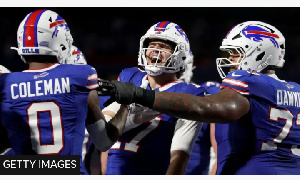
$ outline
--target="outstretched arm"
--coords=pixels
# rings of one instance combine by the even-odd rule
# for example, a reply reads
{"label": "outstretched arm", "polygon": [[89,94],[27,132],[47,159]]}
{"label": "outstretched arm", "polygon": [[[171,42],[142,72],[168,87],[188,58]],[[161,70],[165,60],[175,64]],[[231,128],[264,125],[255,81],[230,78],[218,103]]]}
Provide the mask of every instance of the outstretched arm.
{"label": "outstretched arm", "polygon": [[116,81],[109,82],[104,80],[99,80],[99,85],[98,94],[106,96],[108,95],[113,97],[108,101],[116,101],[121,104],[129,104],[134,102],[150,108],[161,113],[181,118],[210,123],[227,123],[235,121],[250,111],[250,104],[248,99],[237,92],[233,90],[225,88],[218,93],[205,97],[200,97],[187,94],[155,91],[151,90],[146,90],[136,86],[132,83],[127,83]]}
{"label": "outstretched arm", "polygon": [[205,97],[199,97],[188,94],[181,94],[165,92],[155,92],[155,99],[152,110],[158,111],[162,113],[181,118],[189,119],[203,122],[212,123],[228,123],[237,120],[248,112],[250,108],[250,104],[247,98],[241,95],[235,91],[230,89],[223,89],[218,93]]}

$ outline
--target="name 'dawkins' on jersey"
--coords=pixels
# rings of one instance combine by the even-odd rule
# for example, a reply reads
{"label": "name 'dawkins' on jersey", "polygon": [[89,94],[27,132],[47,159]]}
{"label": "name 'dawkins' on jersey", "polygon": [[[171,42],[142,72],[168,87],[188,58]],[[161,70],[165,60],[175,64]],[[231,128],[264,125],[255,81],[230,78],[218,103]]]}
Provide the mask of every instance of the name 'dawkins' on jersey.
{"label": "name 'dawkins' on jersey", "polygon": [[70,93],[70,82],[69,77],[64,77],[60,78],[50,79],[44,80],[40,80],[28,82],[22,82],[18,84],[16,83],[10,85],[12,99],[16,99],[20,98],[31,97],[42,96],[50,94],[55,94]]}
{"label": "name 'dawkins' on jersey", "polygon": [[277,90],[277,105],[284,105],[289,106],[300,107],[300,92],[296,92],[283,90]]}

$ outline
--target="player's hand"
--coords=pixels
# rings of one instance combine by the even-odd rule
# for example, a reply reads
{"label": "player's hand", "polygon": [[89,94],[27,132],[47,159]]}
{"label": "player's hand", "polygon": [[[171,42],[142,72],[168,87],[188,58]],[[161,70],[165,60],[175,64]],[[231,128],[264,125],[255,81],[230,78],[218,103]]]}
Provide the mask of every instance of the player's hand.
{"label": "player's hand", "polygon": [[114,84],[106,80],[99,78],[98,77],[98,82],[99,88],[98,86],[97,92],[99,96],[111,96],[115,94],[115,89],[116,89]]}
{"label": "player's hand", "polygon": [[109,81],[101,79],[98,79],[99,88],[98,89],[98,95],[103,96],[111,96],[111,98],[104,103],[104,106],[106,106],[110,104],[115,101],[121,104],[125,104],[126,105],[131,104],[134,100],[134,98],[138,96],[142,96],[143,93],[141,88],[140,87],[136,87],[133,83],[126,83],[115,80]]}

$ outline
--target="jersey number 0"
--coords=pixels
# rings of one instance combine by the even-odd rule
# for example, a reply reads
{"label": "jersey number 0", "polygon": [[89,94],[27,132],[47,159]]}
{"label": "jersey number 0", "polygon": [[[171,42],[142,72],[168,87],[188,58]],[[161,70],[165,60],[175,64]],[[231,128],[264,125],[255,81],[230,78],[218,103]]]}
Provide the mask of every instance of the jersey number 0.
{"label": "jersey number 0", "polygon": [[[61,111],[60,110],[60,106],[54,102],[33,102],[27,109],[28,124],[30,128],[31,142],[33,150],[35,150],[37,154],[42,154],[46,155],[55,154],[59,154],[64,146],[64,141]],[[42,114],[44,118],[40,118]]]}

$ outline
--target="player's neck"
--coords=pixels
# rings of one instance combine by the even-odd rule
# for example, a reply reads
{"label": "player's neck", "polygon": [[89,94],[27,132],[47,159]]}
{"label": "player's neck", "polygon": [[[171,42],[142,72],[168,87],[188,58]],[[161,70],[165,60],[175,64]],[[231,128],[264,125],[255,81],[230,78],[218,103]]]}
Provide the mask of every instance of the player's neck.
{"label": "player's neck", "polygon": [[46,68],[52,65],[54,63],[46,63],[34,62],[30,62],[29,64],[29,68],[27,69],[41,69]]}
{"label": "player's neck", "polygon": [[150,87],[153,89],[159,88],[160,87],[164,85],[173,81],[177,80],[176,74],[174,73],[165,73],[163,74],[162,74],[158,76],[152,76],[148,75],[148,79]]}
{"label": "player's neck", "polygon": [[266,70],[262,70],[261,73],[268,75],[275,74],[275,70],[271,69],[264,69]]}

